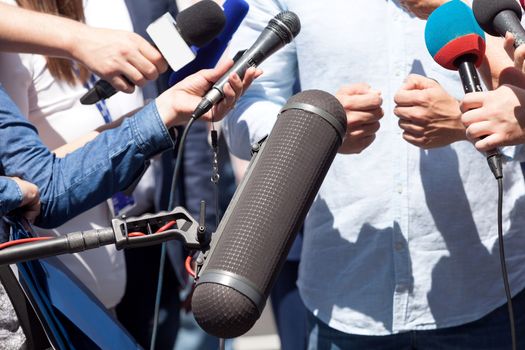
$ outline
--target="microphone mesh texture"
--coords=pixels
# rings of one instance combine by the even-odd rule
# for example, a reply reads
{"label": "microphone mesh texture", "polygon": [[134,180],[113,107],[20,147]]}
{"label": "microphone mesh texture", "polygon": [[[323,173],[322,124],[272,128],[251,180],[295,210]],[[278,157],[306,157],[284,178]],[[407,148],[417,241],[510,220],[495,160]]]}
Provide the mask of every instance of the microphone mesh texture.
{"label": "microphone mesh texture", "polygon": [[288,43],[292,41],[295,36],[300,32],[301,26],[300,20],[298,16],[294,13],[290,11],[283,11],[269,21],[268,28],[272,30],[280,37],[283,42]]}
{"label": "microphone mesh texture", "polygon": [[[232,273],[248,280],[266,299],[296,236],[342,141],[340,135],[332,125],[318,115],[298,109],[289,109],[280,115],[251,173],[239,187],[243,191],[235,194],[236,203],[230,205],[217,231],[222,234],[214,244],[208,263],[201,275],[205,276],[207,271]],[[235,289],[215,283],[197,284],[192,301],[192,308],[199,325],[210,334],[224,338],[238,337],[250,329],[260,315],[256,305],[247,297]],[[313,105],[330,113],[346,130],[346,113],[337,99],[328,93],[317,90],[309,90],[293,96],[287,103],[303,103]]]}

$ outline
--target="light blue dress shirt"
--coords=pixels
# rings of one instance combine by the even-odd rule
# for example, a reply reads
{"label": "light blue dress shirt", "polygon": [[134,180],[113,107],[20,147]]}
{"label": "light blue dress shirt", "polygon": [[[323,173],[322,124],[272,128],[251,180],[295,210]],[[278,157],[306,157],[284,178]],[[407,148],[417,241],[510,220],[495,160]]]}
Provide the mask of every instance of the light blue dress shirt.
{"label": "light blue dress shirt", "polygon": [[[306,306],[322,321],[343,332],[366,335],[385,335],[411,330],[450,327],[479,319],[505,302],[497,245],[497,185],[482,154],[466,141],[430,150],[422,150],[404,141],[397,117],[393,115],[393,97],[409,73],[426,75],[440,81],[445,89],[459,99],[463,94],[457,72],[446,71],[433,62],[424,45],[424,22],[407,14],[395,0],[340,0],[318,1],[286,0],[251,0],[248,17],[234,39],[232,52],[249,47],[274,15],[283,10],[293,10],[301,20],[302,28],[296,39],[261,65],[264,73],[244,95],[226,121],[225,130],[232,152],[243,158],[249,158],[250,145],[270,131],[280,108],[291,95],[293,84],[298,77],[303,90],[320,89],[334,94],[344,84],[366,82],[383,93],[385,115],[375,142],[359,155],[337,155],[306,220],[298,286]],[[514,295],[525,287],[525,186],[519,163],[510,161],[504,165],[505,194],[503,212],[506,249],[512,291]]]}

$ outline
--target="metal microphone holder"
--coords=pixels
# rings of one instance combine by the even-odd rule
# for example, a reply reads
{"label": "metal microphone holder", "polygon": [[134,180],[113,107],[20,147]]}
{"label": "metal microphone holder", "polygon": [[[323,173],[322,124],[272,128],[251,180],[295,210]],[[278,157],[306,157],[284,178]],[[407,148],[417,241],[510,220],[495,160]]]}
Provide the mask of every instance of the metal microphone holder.
{"label": "metal microphone holder", "polygon": [[[209,247],[211,236],[205,229],[202,206],[199,221],[195,220],[183,207],[177,207],[169,212],[161,212],[154,214],[147,214],[137,217],[122,217],[113,219],[111,228],[75,232],[65,235],[48,239],[14,245],[0,250],[0,265],[10,264],[64,254],[70,254],[114,243],[118,250],[153,245],[172,240],[180,240],[186,248],[197,250],[206,251]],[[175,222],[172,227],[161,232],[155,232],[171,221]],[[135,232],[139,232],[145,235],[128,235]]]}

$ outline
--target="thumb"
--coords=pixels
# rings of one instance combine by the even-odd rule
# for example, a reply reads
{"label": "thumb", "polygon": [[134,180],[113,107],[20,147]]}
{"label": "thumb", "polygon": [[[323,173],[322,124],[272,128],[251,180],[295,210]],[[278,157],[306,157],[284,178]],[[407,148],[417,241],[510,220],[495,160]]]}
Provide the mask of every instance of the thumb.
{"label": "thumb", "polygon": [[509,32],[506,32],[505,37],[504,44],[504,48],[509,57],[514,60],[514,56],[515,48],[514,49],[515,38],[513,34]]}
{"label": "thumb", "polygon": [[370,85],[366,83],[356,83],[349,85],[345,85],[340,88],[339,93],[345,95],[358,95],[367,94],[371,89]]}
{"label": "thumb", "polygon": [[436,80],[423,76],[415,74],[411,74],[405,79],[404,83],[400,90],[422,90],[439,86],[439,84]]}
{"label": "thumb", "polygon": [[350,96],[361,95],[374,94],[381,95],[381,91],[373,89],[372,89],[370,85],[366,83],[353,83],[355,84],[348,85],[344,85],[340,88],[336,94],[336,96]]}

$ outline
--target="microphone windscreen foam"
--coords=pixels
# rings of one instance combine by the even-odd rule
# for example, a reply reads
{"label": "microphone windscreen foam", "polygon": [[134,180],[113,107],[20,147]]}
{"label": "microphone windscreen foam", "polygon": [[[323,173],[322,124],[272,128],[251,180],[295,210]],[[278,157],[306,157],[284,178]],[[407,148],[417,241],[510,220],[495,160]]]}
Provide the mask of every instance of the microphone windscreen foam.
{"label": "microphone windscreen foam", "polygon": [[201,47],[205,45],[218,35],[224,27],[226,20],[223,10],[218,4],[211,0],[203,0],[187,8],[179,13],[176,17],[176,23],[180,30],[181,35],[187,43],[199,47]]}
{"label": "microphone windscreen foam", "polygon": [[483,61],[485,50],[485,40],[484,33],[477,22],[470,7],[460,0],[453,0],[442,5],[432,12],[427,21],[425,29],[425,40],[427,48],[429,52],[436,62],[445,68],[452,70],[457,70],[455,62],[460,56],[471,55],[476,58],[475,64],[479,67]]}
{"label": "microphone windscreen foam", "polygon": [[503,11],[509,10],[515,13],[518,19],[521,19],[522,11],[518,3],[514,0],[474,0],[472,6],[475,17],[477,21],[484,31],[493,36],[498,36],[502,33],[498,32],[494,26],[494,20],[497,15]]}
{"label": "microphone windscreen foam", "polygon": [[[207,332],[220,338],[232,338],[242,335],[250,329],[260,316],[266,300],[296,235],[299,230],[344,137],[346,130],[346,113],[337,99],[328,93],[316,89],[299,93],[290,99],[280,115],[270,135],[246,174],[224,216],[214,237],[207,261],[199,275],[192,299],[192,309],[198,324]],[[316,106],[312,113],[304,109],[303,105]]]}
{"label": "microphone windscreen foam", "polygon": [[172,74],[169,79],[169,86],[172,86],[188,76],[202,69],[207,69],[215,67],[231,39],[245,17],[249,9],[249,5],[243,0],[226,0],[223,5],[226,22],[222,32],[210,42],[201,48],[197,48],[196,58],[191,62]]}

